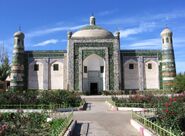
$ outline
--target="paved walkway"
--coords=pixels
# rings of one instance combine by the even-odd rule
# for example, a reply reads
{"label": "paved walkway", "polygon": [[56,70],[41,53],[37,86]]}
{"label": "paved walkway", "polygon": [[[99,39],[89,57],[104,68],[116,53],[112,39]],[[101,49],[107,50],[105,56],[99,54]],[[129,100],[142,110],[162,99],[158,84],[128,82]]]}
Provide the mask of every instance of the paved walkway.
{"label": "paved walkway", "polygon": [[77,126],[73,135],[74,136],[139,136],[139,135],[135,129],[129,124],[130,120],[130,112],[112,111],[110,111],[108,106],[106,105],[104,101],[88,101],[88,107],[86,111],[80,111],[74,112],[74,119],[78,121]]}

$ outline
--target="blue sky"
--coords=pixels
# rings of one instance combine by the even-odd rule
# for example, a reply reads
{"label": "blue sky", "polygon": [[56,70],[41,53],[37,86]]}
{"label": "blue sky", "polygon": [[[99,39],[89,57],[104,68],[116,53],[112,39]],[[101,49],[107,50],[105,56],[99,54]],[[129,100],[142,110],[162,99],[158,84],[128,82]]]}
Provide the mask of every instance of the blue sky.
{"label": "blue sky", "polygon": [[185,68],[185,0],[0,0],[0,46],[3,42],[10,56],[11,57],[13,45],[13,33],[17,31],[19,26],[26,35],[25,42],[25,50],[49,50],[66,49],[67,31],[75,31],[85,25],[89,24],[89,18],[92,13],[96,16],[97,24],[113,32],[117,31],[121,31],[121,49],[161,49],[161,44],[160,33],[166,25],[173,30],[174,36],[174,45],[177,69],[177,72],[183,72]]}

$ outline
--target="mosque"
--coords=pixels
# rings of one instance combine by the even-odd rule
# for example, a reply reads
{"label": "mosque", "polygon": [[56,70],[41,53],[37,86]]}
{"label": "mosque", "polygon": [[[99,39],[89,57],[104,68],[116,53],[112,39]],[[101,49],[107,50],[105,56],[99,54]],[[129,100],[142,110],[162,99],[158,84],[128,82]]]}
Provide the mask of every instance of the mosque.
{"label": "mosque", "polygon": [[90,20],[90,24],[73,33],[74,32],[68,32],[67,37],[67,50],[58,50],[28,51],[24,50],[24,40],[25,36],[24,33],[19,31],[14,34],[14,45],[12,62],[11,73],[11,80],[10,87],[13,89],[29,89],[50,90],[61,89],[79,91],[88,94],[98,94],[102,91],[137,90],[162,89],[172,89],[174,78],[176,75],[175,61],[172,36],[173,34],[169,28],[166,28],[161,32],[162,50],[124,50],[120,49],[120,32],[113,33],[97,25],[95,17],[91,15]]}

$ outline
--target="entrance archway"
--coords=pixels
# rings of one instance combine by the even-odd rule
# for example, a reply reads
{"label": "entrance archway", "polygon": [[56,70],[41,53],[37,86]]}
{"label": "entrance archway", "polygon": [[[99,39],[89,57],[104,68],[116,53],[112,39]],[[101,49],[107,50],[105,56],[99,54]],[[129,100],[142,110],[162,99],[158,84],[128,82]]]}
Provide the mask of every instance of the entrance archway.
{"label": "entrance archway", "polygon": [[95,54],[93,54],[89,56],[83,61],[83,82],[82,80],[83,86],[83,91],[90,94],[94,95],[98,94],[103,90],[105,89],[105,62],[103,58]]}

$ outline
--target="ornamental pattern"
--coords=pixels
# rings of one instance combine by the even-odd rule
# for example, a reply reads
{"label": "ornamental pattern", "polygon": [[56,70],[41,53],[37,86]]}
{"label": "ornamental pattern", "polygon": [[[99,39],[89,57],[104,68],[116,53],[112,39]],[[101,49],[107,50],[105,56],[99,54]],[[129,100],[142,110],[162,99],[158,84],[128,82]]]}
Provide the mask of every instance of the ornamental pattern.
{"label": "ornamental pattern", "polygon": [[101,49],[102,50],[93,49],[95,50],[90,50],[86,49],[88,50],[83,50],[82,53],[82,60],[86,60],[84,59],[93,54],[94,54],[98,55],[103,58],[105,58],[105,50]]}
{"label": "ornamental pattern", "polygon": [[[109,64],[112,64],[110,65],[109,66],[109,90],[114,90],[114,60],[113,51],[114,51],[113,47],[113,43],[107,42],[100,43],[96,42],[98,43],[74,43],[74,88],[75,90],[79,90],[79,48],[86,47],[107,47],[108,49],[108,57],[109,55],[108,61],[109,59]],[[92,54],[96,54],[104,58],[105,56],[105,50],[100,50],[94,49],[96,50],[87,50],[89,49],[82,51],[82,56],[83,60],[87,57]]]}
{"label": "ornamental pattern", "polygon": [[80,30],[84,30],[97,29],[103,29],[99,26],[95,25],[91,26],[86,26],[80,29]]}
{"label": "ornamental pattern", "polygon": [[64,56],[64,52],[58,53],[59,52],[55,52],[45,53],[46,52],[42,53],[36,53],[32,52],[34,53],[28,53],[29,57],[36,58],[41,58],[45,57],[52,58],[60,58],[58,57],[63,58]]}

